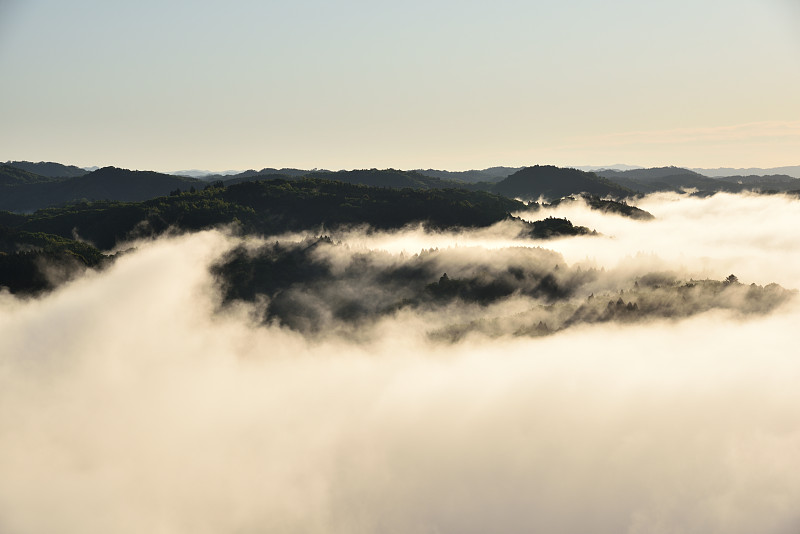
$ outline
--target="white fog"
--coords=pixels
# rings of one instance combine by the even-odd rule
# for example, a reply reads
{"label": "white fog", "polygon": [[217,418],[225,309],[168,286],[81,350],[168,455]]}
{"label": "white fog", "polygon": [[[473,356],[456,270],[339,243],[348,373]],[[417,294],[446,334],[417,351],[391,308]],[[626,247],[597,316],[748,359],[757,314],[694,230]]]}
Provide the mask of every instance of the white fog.
{"label": "white fog", "polygon": [[[433,339],[428,334],[462,314],[467,321],[482,315],[503,318],[533,307],[529,298],[517,296],[486,306],[441,309],[401,308],[355,330],[343,327],[314,337],[275,322],[261,323],[253,303],[220,304],[219,283],[208,269],[242,240],[220,229],[138,243],[105,271],[91,272],[42,297],[23,300],[4,293],[0,301],[0,532],[216,533],[220,532],[375,533],[796,533],[800,527],[800,363],[796,348],[800,309],[795,297],[765,313],[739,313],[734,309],[715,309],[681,318],[657,318],[630,323],[581,324],[541,337],[471,334],[454,343]],[[592,211],[574,202],[535,215],[565,217],[602,234],[546,241],[518,240],[512,222],[469,233],[434,233],[415,228],[393,233],[357,230],[329,234],[339,246],[319,250],[334,265],[346,265],[350,254],[380,250],[374,262],[392,264],[431,248],[440,249],[435,259],[462,273],[481,265],[534,261],[600,270],[599,278],[580,290],[614,294],[650,272],[671,272],[678,280],[737,277],[743,285],[777,283],[788,289],[800,288],[799,202],[784,196],[717,195],[707,198],[656,194],[636,203],[657,219],[638,221]],[[379,300],[384,293],[367,277],[362,288],[341,288]]]}

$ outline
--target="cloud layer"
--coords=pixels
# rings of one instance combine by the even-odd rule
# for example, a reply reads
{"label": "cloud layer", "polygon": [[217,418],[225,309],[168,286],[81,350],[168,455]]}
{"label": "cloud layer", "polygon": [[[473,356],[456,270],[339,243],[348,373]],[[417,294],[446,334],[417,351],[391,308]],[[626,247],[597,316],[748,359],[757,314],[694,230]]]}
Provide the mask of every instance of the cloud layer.
{"label": "cloud layer", "polygon": [[[790,533],[800,528],[799,394],[800,363],[792,351],[800,310],[793,299],[766,315],[715,309],[686,319],[578,326],[547,337],[484,336],[479,333],[455,344],[430,340],[428,332],[452,321],[442,313],[505,316],[530,309],[531,301],[519,295],[488,306],[406,307],[362,327],[319,337],[260,320],[261,305],[238,301],[221,308],[218,281],[208,269],[242,241],[215,230],[140,244],[103,273],[91,273],[36,301],[0,295],[0,525],[2,532],[296,532],[387,533],[582,532]],[[322,251],[334,272],[343,272],[359,253],[391,267],[431,246],[441,249],[433,258],[467,269],[476,262],[501,266],[528,257],[563,258],[562,270],[593,264],[610,291],[654,271],[698,278],[736,273],[742,282],[800,287],[793,269],[800,247],[790,232],[799,204],[781,197],[716,196],[709,199],[650,197],[641,205],[658,219],[641,223],[568,206],[573,222],[598,229],[604,236],[534,243],[555,251],[516,251],[502,228],[475,234],[429,234],[417,229],[399,234],[353,232],[332,236],[343,245]],[[379,281],[366,277],[363,292],[382,299]],[[270,239],[245,244],[255,250]]]}

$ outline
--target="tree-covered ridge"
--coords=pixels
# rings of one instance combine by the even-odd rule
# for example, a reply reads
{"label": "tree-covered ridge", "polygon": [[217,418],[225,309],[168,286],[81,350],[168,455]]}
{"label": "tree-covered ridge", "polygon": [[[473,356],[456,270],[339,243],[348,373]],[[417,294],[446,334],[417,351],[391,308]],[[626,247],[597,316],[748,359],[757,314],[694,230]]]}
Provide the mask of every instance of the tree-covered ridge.
{"label": "tree-covered ridge", "polygon": [[368,224],[376,229],[397,228],[413,222],[424,222],[432,227],[440,228],[457,226],[466,227],[488,226],[505,218],[511,212],[526,208],[522,203],[493,194],[456,189],[436,190],[395,189],[352,184],[317,178],[306,178],[297,180],[274,180],[262,182],[248,182],[226,188],[219,195],[225,200],[254,210],[254,215],[241,222],[253,226],[247,230],[264,233],[312,228],[320,225],[329,226]]}
{"label": "tree-covered ridge", "polygon": [[470,322],[455,323],[430,333],[434,339],[456,341],[474,332],[490,336],[538,336],[551,334],[579,325],[599,323],[632,323],[657,319],[681,319],[712,310],[724,310],[745,316],[769,313],[796,296],[797,291],[788,290],[774,283],[764,286],[740,283],[733,274],[722,280],[674,280],[662,285],[649,285],[638,279],[626,290],[589,295],[582,300],[565,298],[553,300],[517,314],[478,319]]}
{"label": "tree-covered ridge", "polygon": [[[321,170],[308,170],[293,168],[278,168],[267,167],[260,170],[250,169],[242,172],[227,174],[222,174],[210,173],[199,176],[204,180],[210,182],[219,180],[232,183],[238,183],[242,181],[250,181],[254,179],[265,179],[264,176],[280,176],[288,178],[293,178],[302,177],[312,172],[324,173],[328,173],[333,171]],[[171,173],[177,175],[182,175],[179,173]]]}
{"label": "tree-covered ridge", "polygon": [[177,188],[203,187],[205,182],[195,179],[174,176],[147,171],[134,171],[112,167],[106,167],[80,176],[63,179],[48,179],[0,185],[0,210],[23,212],[32,212],[43,208],[84,201],[114,200],[128,202],[142,201],[165,195]]}
{"label": "tree-covered ridge", "polygon": [[328,180],[307,178],[296,180],[275,179],[267,181],[245,182],[226,187],[211,183],[203,190],[188,192],[173,191],[172,195],[141,202],[86,202],[60,208],[47,208],[17,219],[19,227],[26,230],[48,232],[68,238],[76,234],[104,249],[109,249],[133,234],[159,233],[171,226],[183,230],[196,230],[226,223],[236,223],[245,233],[264,234],[346,225],[367,225],[380,229],[398,228],[410,223],[422,222],[436,228],[488,226],[508,217],[510,212],[527,209],[523,203],[488,193],[462,190],[402,190],[355,185]]}
{"label": "tree-covered ridge", "polygon": [[66,165],[55,162],[41,162],[19,161],[9,161],[4,164],[10,166],[35,174],[49,178],[62,179],[86,175],[89,171],[73,165]]}
{"label": "tree-covered ridge", "polygon": [[[774,284],[763,286],[740,284],[734,275],[724,280],[681,281],[668,274],[654,273],[624,282],[615,274],[608,276],[604,271],[568,266],[558,253],[539,248],[511,248],[498,250],[489,255],[475,251],[431,250],[399,257],[376,251],[343,255],[336,250],[344,247],[325,236],[300,242],[273,242],[256,250],[242,246],[231,251],[212,269],[221,282],[223,306],[241,301],[259,306],[263,322],[276,322],[309,335],[363,326],[404,310],[450,318],[448,326],[429,333],[433,338],[451,341],[476,331],[489,335],[544,335],[586,323],[643,321],[655,318],[682,318],[717,308],[745,314],[765,314],[790,299],[795,294]],[[492,315],[486,307],[502,304],[510,299],[526,299],[528,310],[521,313]],[[619,289],[594,292],[610,283]]]}
{"label": "tree-covered ridge", "polygon": [[[220,260],[213,270],[220,283],[223,304],[236,302],[263,303],[263,319],[305,332],[350,328],[405,310],[446,314],[450,325],[430,335],[443,339],[456,339],[469,331],[486,329],[489,334],[539,335],[585,323],[641,320],[654,317],[679,317],[714,309],[730,309],[748,313],[766,313],[792,295],[778,286],[744,286],[733,278],[725,281],[680,282],[652,274],[621,286],[618,275],[607,277],[598,270],[569,267],[556,252],[527,247],[492,250],[427,250],[411,256],[394,256],[378,252],[350,253],[327,237],[298,243],[278,241],[257,251],[243,245]],[[114,260],[109,251],[134,238],[158,236],[169,230],[192,231],[229,224],[242,235],[279,235],[295,231],[316,235],[354,227],[390,230],[421,223],[431,229],[481,228],[500,223],[526,237],[546,238],[594,233],[565,219],[548,217],[528,224],[511,214],[538,207],[486,192],[461,189],[430,190],[371,187],[315,178],[245,182],[228,186],[216,181],[201,190],[173,191],[170,195],[141,202],[83,202],[64,207],[43,209],[28,215],[0,213],[0,285],[20,295],[46,291],[90,268],[100,268]],[[530,310],[522,315],[492,317],[474,309],[499,305],[513,299],[529,299]],[[624,210],[627,205],[587,196],[584,200],[598,209]],[[616,292],[609,292],[609,284],[616,284]],[[334,269],[332,257],[340,257]]]}
{"label": "tree-covered ridge", "polygon": [[16,186],[21,185],[55,181],[54,179],[50,178],[8,165],[0,165],[0,186]]}
{"label": "tree-covered ridge", "polygon": [[[226,187],[219,182],[209,184],[202,190],[172,191],[170,195],[141,202],[82,202],[63,207],[43,209],[28,215],[0,212],[0,224],[6,236],[5,257],[7,268],[0,272],[0,284],[13,288],[29,287],[18,282],[19,270],[11,269],[12,256],[22,254],[34,235],[49,236],[48,246],[41,249],[52,256],[56,249],[63,255],[81,253],[83,263],[90,266],[100,265],[98,250],[108,251],[131,239],[157,236],[168,230],[191,231],[232,224],[240,233],[252,235],[273,235],[293,231],[332,229],[362,225],[374,229],[398,229],[410,224],[421,223],[432,229],[485,227],[512,218],[511,213],[532,208],[520,202],[489,193],[458,189],[440,190],[393,189],[350,184],[324,179],[305,178],[294,180],[281,179],[240,183]],[[521,236],[543,238],[591,233],[589,229],[573,225],[565,219],[550,218],[531,223],[514,219]]]}
{"label": "tree-covered ridge", "polygon": [[621,199],[633,196],[634,191],[593,173],[575,169],[535,165],[537,166],[523,168],[505,179],[490,187],[493,192],[512,198],[520,198],[524,200],[536,200],[542,197],[549,200],[555,200],[566,196],[583,193],[605,197],[609,196],[616,199]]}
{"label": "tree-covered ridge", "polygon": [[[500,167],[493,170],[497,173],[511,171],[512,175],[505,177],[486,175],[493,181],[460,180],[459,173],[449,173],[443,172],[426,174],[427,171],[407,171],[392,169],[373,169],[332,172],[328,171],[308,172],[304,177],[334,180],[352,184],[394,188],[429,189],[460,189],[489,192],[510,198],[520,198],[524,200],[536,200],[542,197],[549,200],[556,200],[564,196],[584,194],[621,199],[635,195],[634,191],[622,187],[594,174],[574,169],[568,169],[551,166],[535,166],[519,169]],[[300,179],[299,175],[253,174],[249,172],[225,179],[224,184],[240,183],[246,181],[282,178],[289,180]],[[475,179],[480,175],[469,175]]]}
{"label": "tree-covered ridge", "polygon": [[800,179],[786,175],[757,175],[709,177],[687,169],[676,167],[663,167],[647,169],[636,169],[623,171],[611,170],[601,170],[596,173],[640,193],[648,193],[665,191],[682,192],[689,190],[696,190],[698,194],[708,195],[718,192],[737,193],[747,191],[764,193],[785,192],[800,188]]}
{"label": "tree-covered ridge", "polygon": [[521,169],[521,167],[511,167],[499,166],[480,170],[457,171],[453,171],[430,169],[419,169],[415,172],[428,176],[442,179],[443,180],[457,181],[469,183],[476,183],[480,182],[491,183],[497,182],[502,180]]}
{"label": "tree-covered ridge", "polygon": [[375,169],[363,169],[358,170],[331,172],[310,172],[304,176],[311,178],[319,178],[369,186],[379,187],[425,189],[438,189],[459,187],[459,182],[424,175],[416,171],[407,171],[392,169],[379,170]]}
{"label": "tree-covered ridge", "polygon": [[81,273],[87,268],[98,268],[108,263],[111,258],[89,244],[47,233],[22,231],[0,224],[0,285],[9,289],[12,293],[33,294],[52,289],[61,283]]}
{"label": "tree-covered ridge", "polygon": [[[351,184],[385,188],[426,190],[441,189],[462,189],[468,191],[481,191],[507,197],[534,200],[542,196],[552,201],[570,194],[588,193],[620,199],[633,192],[611,186],[593,174],[575,170],[536,166],[523,169],[498,183],[486,182],[469,182],[426,175],[417,171],[367,169],[346,171],[306,171],[295,169],[263,169],[259,171],[250,171],[212,181],[147,171],[134,171],[112,167],[106,167],[78,176],[66,178],[50,178],[33,175],[9,166],[5,175],[0,171],[0,210],[28,213],[44,208],[84,202],[110,201],[137,202],[164,196],[174,191],[189,191],[202,188],[209,183],[223,182],[226,186],[245,182],[281,179],[292,181],[308,178],[337,181]],[[511,168],[495,168],[492,172],[499,173]]]}
{"label": "tree-covered ridge", "polygon": [[[221,181],[228,186],[243,182],[278,179],[295,180],[310,178],[333,180],[352,184],[401,189],[461,189],[494,193],[510,198],[555,201],[567,196],[588,195],[604,199],[604,203],[589,203],[592,208],[606,210],[613,207],[608,203],[650,192],[696,190],[700,195],[722,191],[730,192],[753,191],[766,193],[794,191],[800,188],[800,180],[787,176],[738,176],[722,178],[709,178],[683,168],[671,167],[623,171],[605,170],[591,172],[545,165],[520,168],[508,167],[495,167],[478,171],[455,172],[428,170],[364,169],[339,171],[265,168],[259,171],[251,170],[232,175],[206,175],[203,179],[146,171],[137,171],[108,167],[89,172],[74,167],[51,163],[9,162],[17,166],[0,166],[0,210],[28,213],[44,208],[60,206],[85,201],[111,201],[134,202],[156,198],[177,190],[186,191],[203,188],[208,183]],[[616,212],[626,215],[629,210],[615,208]],[[37,169],[41,174],[30,173]]]}
{"label": "tree-covered ridge", "polygon": [[650,213],[635,206],[630,205],[624,200],[616,201],[605,198],[601,198],[597,195],[583,194],[582,195],[568,196],[551,202],[548,206],[555,206],[575,202],[579,198],[583,200],[587,206],[592,209],[608,213],[612,213],[640,220],[651,220],[655,217]]}

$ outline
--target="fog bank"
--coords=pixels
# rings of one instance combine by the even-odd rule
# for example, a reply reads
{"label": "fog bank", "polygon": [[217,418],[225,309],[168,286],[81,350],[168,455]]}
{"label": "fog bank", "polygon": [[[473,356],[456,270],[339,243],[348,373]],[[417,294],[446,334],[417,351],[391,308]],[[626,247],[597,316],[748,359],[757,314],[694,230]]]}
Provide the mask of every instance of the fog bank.
{"label": "fog bank", "polygon": [[[524,532],[605,533],[795,533],[800,527],[800,391],[800,363],[793,348],[800,311],[796,298],[765,314],[742,315],[734,309],[715,309],[686,318],[582,325],[545,337],[487,337],[477,333],[456,344],[431,341],[428,332],[450,320],[441,313],[408,306],[368,324],[368,330],[313,338],[278,324],[261,324],[257,305],[239,301],[220,306],[219,280],[208,269],[242,240],[211,231],[141,243],[106,271],[85,276],[40,299],[24,301],[0,293],[0,531],[13,533],[160,532],[451,533]],[[794,269],[800,248],[790,231],[799,205],[782,197],[716,197],[708,199],[649,197],[642,204],[657,221],[637,222],[569,206],[572,222],[598,229],[603,237],[521,243],[555,250],[567,267],[591,262],[611,280],[631,281],[650,271],[674,271],[693,278],[735,272],[742,282],[800,287]],[[398,235],[356,232],[334,235],[344,246],[319,250],[332,265],[347,265],[352,254],[380,251],[387,266],[424,248],[460,246],[441,257],[467,268],[479,261],[502,265],[524,256],[504,247],[512,238],[498,228],[483,234],[431,234],[416,230]],[[526,297],[517,297],[452,313],[505,315],[532,305]]]}

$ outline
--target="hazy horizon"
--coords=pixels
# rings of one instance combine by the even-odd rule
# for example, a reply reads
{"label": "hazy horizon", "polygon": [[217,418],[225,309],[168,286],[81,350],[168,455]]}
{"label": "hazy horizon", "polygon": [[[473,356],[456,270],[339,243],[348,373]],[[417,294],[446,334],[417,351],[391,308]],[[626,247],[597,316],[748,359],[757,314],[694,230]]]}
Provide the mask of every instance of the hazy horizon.
{"label": "hazy horizon", "polygon": [[[335,172],[362,169],[367,167],[333,168],[319,168],[309,169],[298,166],[291,166],[277,167],[273,165],[259,165],[251,168],[216,170],[193,168],[170,170],[136,167],[127,168],[130,170],[159,172],[165,174],[199,177],[210,175],[231,175],[254,170],[258,171],[267,168],[280,170],[282,168],[315,171],[330,171]],[[661,167],[673,167],[692,171],[712,177],[724,177],[739,174],[750,174],[787,173],[800,179],[800,165],[791,165],[766,168],[746,167],[716,167],[712,168],[692,167],[670,164]],[[564,165],[560,167],[578,169],[588,171],[613,170],[632,170],[653,168],[644,166],[622,163],[606,165]],[[413,171],[420,171],[431,170],[457,173],[460,172],[479,171],[502,167],[515,168],[522,168],[537,165],[550,165],[546,163],[532,163],[517,167],[500,163],[481,168],[457,169],[443,167],[434,169],[418,167],[398,170]],[[56,163],[80,168],[89,171],[95,170],[102,167],[95,165],[80,165],[72,163],[59,161],[31,160],[23,160],[11,158],[6,162],[21,161],[26,161],[30,163]],[[108,165],[114,167],[117,165]]]}
{"label": "hazy horizon", "polygon": [[800,141],[800,104],[794,91],[800,84],[800,38],[797,33],[800,11],[792,0],[681,1],[658,4],[626,0],[559,2],[405,2],[402,6],[353,0],[330,3],[314,0],[294,2],[176,3],[138,2],[134,5],[84,0],[76,2],[4,0],[0,5],[0,68],[5,74],[0,94],[2,158],[159,170],[255,168],[259,165],[312,168],[411,168],[477,169],[499,164],[520,166],[538,163],[572,167],[614,161],[644,166],[731,167],[775,167],[796,164]]}

